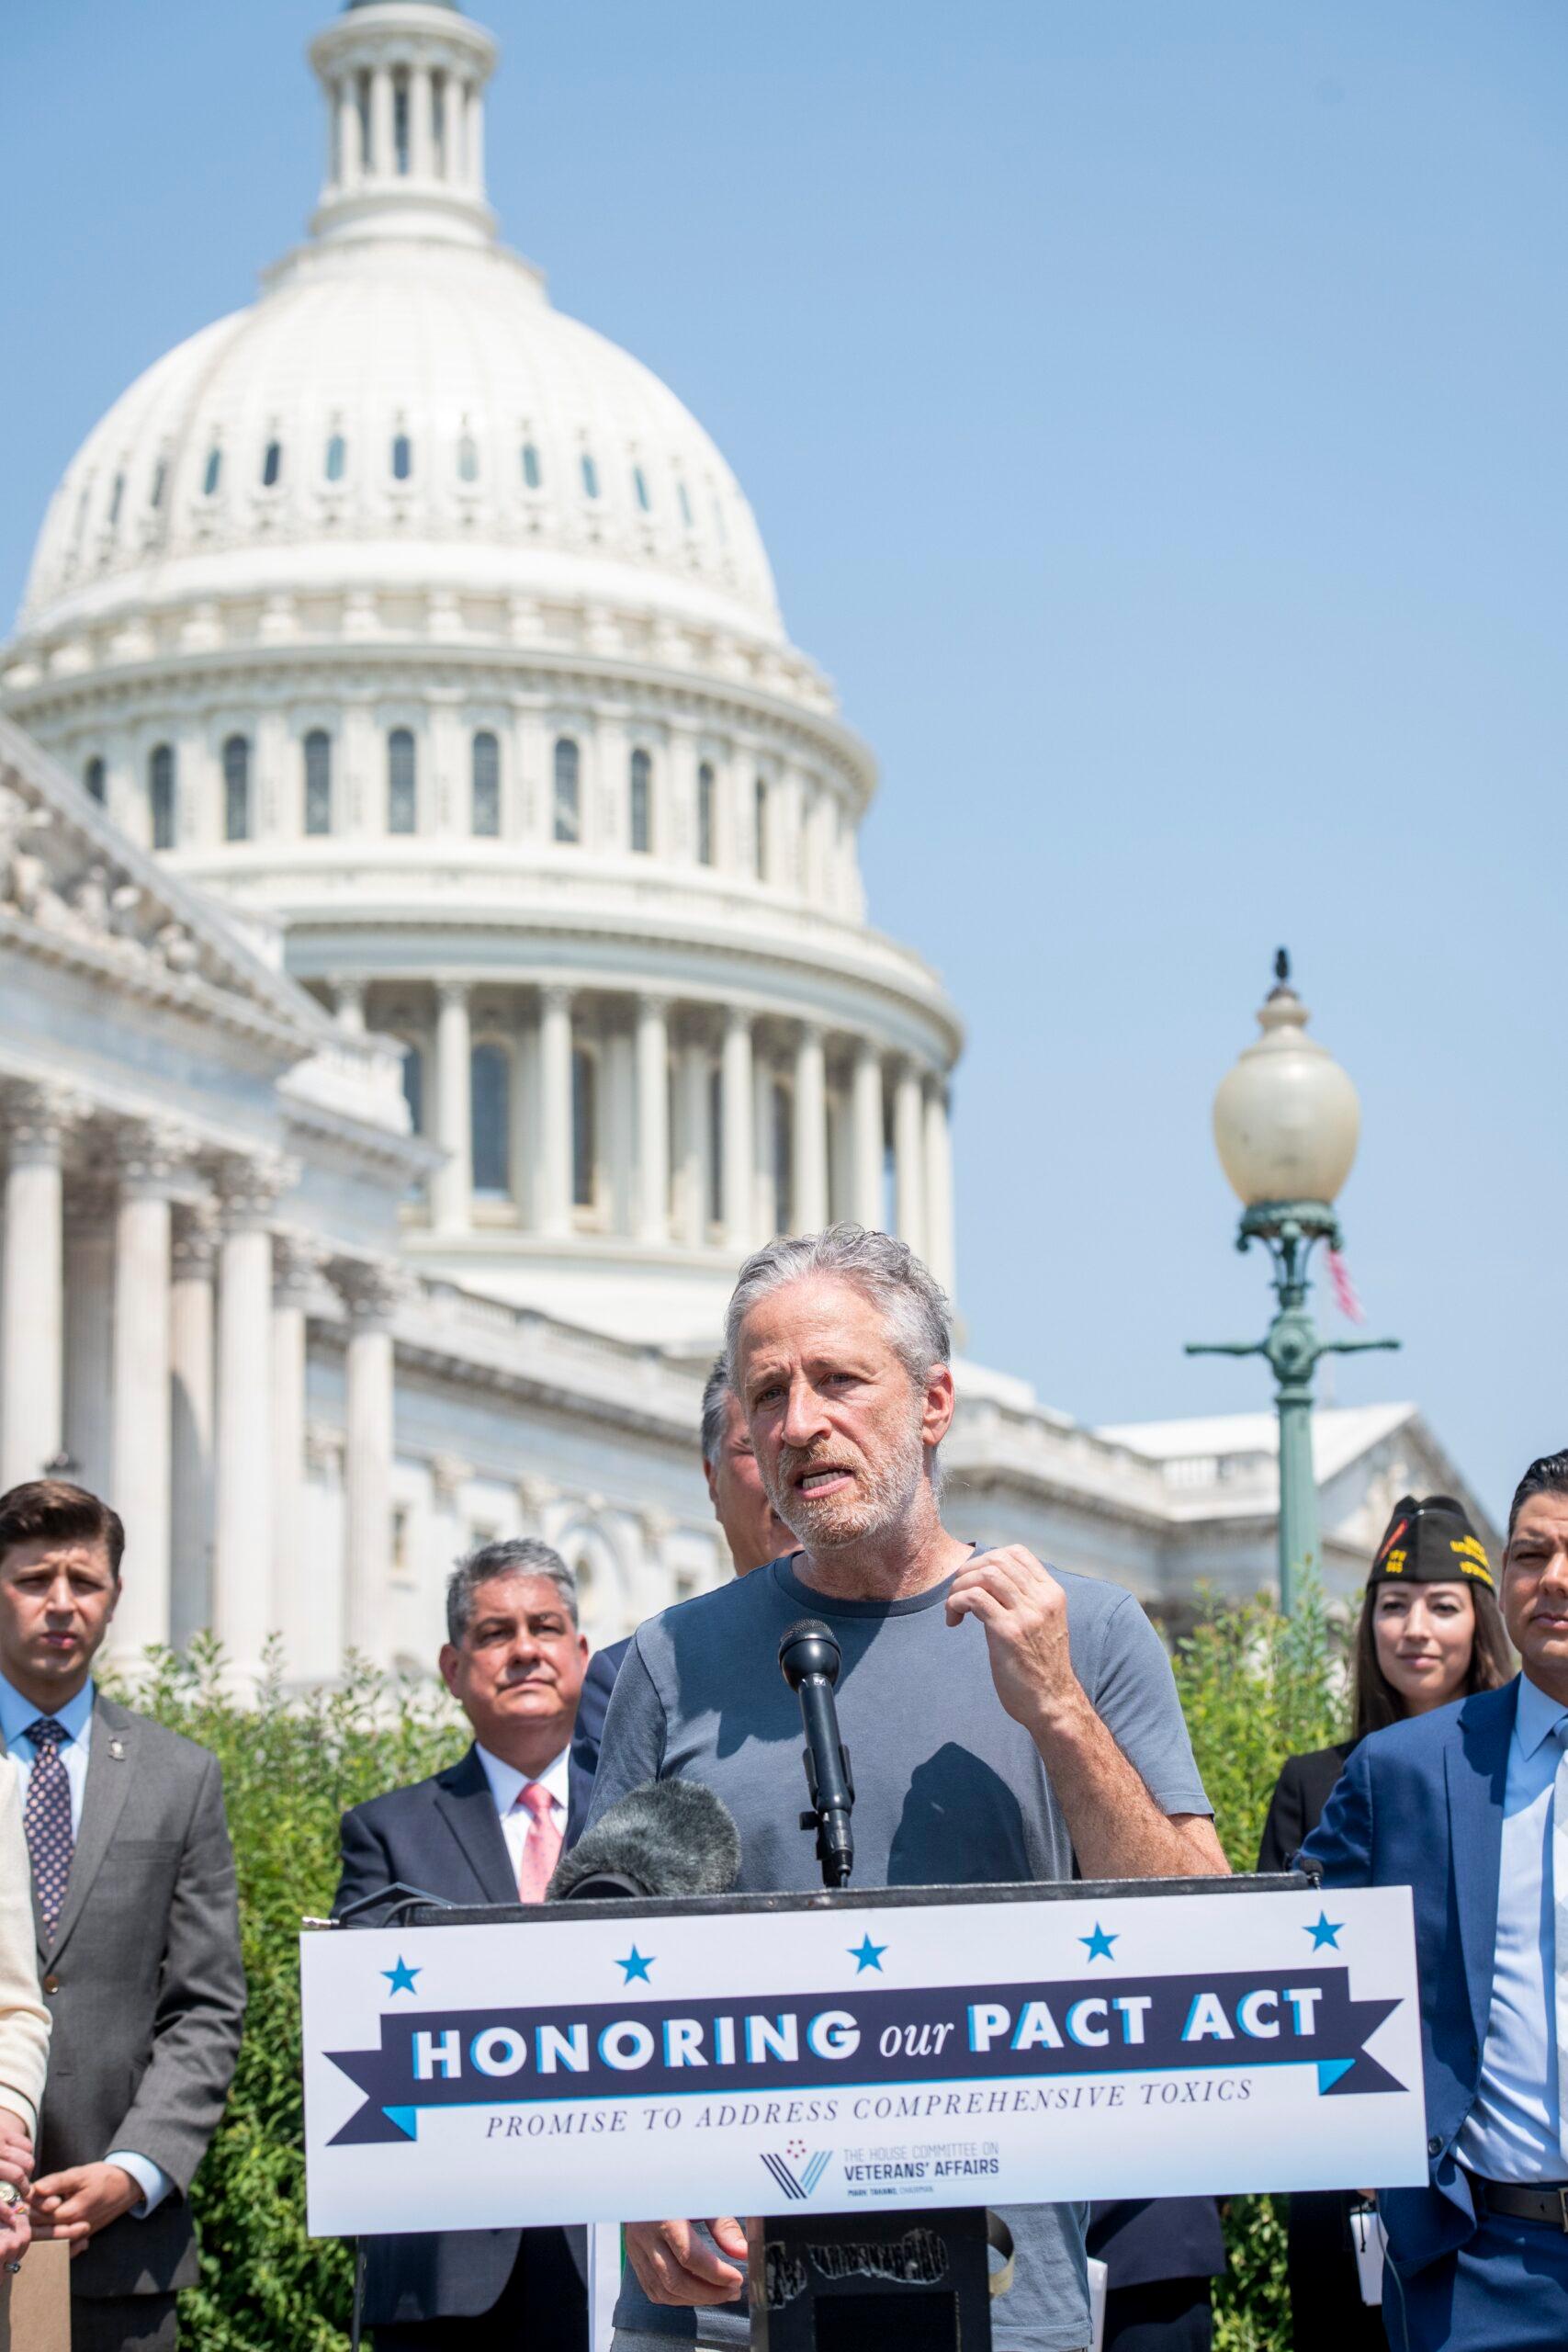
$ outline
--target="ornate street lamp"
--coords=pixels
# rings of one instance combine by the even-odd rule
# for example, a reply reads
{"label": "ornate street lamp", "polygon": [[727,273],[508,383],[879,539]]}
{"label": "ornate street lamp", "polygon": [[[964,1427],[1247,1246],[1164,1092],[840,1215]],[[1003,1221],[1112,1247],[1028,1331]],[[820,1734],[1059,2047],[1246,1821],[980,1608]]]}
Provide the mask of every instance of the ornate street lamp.
{"label": "ornate street lamp", "polygon": [[1279,1592],[1281,1613],[1292,1613],[1299,1576],[1318,1565],[1319,1537],[1312,1436],[1313,1379],[1321,1356],[1399,1347],[1397,1340],[1325,1340],[1308,1309],[1308,1261],[1314,1244],[1341,1245],[1334,1203],[1353,1164],[1359,1131],[1359,1101],[1349,1079],[1323,1046],[1305,1034],[1309,1012],[1291,986],[1288,953],[1280,948],[1276,958],[1276,984],[1258,1015],[1262,1035],[1243,1051],[1218,1088],[1213,1105],[1214,1139],[1224,1171],[1243,1204],[1236,1246],[1243,1252],[1257,1239],[1269,1251],[1279,1310],[1261,1342],[1187,1345],[1188,1354],[1263,1355],[1274,1373],[1280,1430]]}

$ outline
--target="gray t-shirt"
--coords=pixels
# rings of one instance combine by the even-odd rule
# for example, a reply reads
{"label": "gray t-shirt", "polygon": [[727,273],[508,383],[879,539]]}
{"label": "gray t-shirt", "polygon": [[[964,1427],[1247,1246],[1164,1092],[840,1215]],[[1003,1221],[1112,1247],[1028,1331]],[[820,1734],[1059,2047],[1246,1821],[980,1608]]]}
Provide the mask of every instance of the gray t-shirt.
{"label": "gray t-shirt", "polygon": [[[622,1663],[607,1715],[589,1823],[635,1787],[654,1779],[693,1778],[714,1789],[734,1815],[743,1846],[739,1892],[819,1891],[814,1835],[795,1826],[806,1797],[799,1706],[776,1664],[782,1633],[804,1613],[829,1622],[841,1646],[837,1710],[856,1786],[854,1885],[871,1887],[1068,1880],[1074,1868],[1068,1828],[1036,1747],[996,1698],[983,1627],[971,1616],[949,1629],[942,1609],[949,1583],[894,1603],[828,1600],[793,1574],[795,1555],[672,1608],[642,1624]],[[1210,1812],[1160,1639],[1133,1596],[1111,1584],[1053,1569],[1066,1596],[1071,1663],[1090,1701],[1162,1809],[1170,1814]],[[1067,2352],[1089,2342],[1084,2205],[1009,2210],[1017,2252],[1014,2288],[994,2309],[996,2352]],[[717,2345],[746,2343],[744,2304],[704,2311],[651,2305],[627,2269],[615,2320],[618,2329]]]}

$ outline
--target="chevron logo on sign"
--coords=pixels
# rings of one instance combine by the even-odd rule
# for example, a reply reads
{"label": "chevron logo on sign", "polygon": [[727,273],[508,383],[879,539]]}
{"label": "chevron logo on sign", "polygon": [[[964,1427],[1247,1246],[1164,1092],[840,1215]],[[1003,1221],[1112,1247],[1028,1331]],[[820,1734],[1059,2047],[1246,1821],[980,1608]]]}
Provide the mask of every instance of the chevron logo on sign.
{"label": "chevron logo on sign", "polygon": [[[826,2150],[806,2154],[804,2163],[797,2173],[784,2155],[763,2153],[760,2158],[777,2185],[790,2199],[804,2200],[810,2198],[831,2160],[833,2151]],[[792,2145],[788,2153],[798,2161],[796,2145]]]}

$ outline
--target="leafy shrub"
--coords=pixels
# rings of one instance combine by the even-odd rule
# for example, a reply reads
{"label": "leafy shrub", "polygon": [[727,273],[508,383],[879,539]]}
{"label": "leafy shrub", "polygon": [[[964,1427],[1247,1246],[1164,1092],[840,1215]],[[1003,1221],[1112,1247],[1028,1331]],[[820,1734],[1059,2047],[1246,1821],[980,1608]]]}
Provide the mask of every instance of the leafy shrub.
{"label": "leafy shrub", "polygon": [[300,1917],[325,1915],[338,1881],[338,1817],[349,1805],[444,1768],[463,1752],[468,1734],[443,1690],[427,1682],[395,1684],[356,1666],[339,1688],[287,1701],[272,1659],[255,1705],[241,1704],[226,1690],[220,1657],[212,1642],[198,1638],[182,1657],[156,1653],[149,1679],[138,1682],[133,1703],[219,1757],[236,1858],[249,2005],[244,2039],[226,2116],[200,2170],[192,2199],[201,2235],[201,2283],[182,2296],[182,2335],[202,2352],[344,2352],[352,2293],[351,2256],[342,2244],[306,2236],[298,1947]]}
{"label": "leafy shrub", "polygon": [[[291,1699],[272,1659],[254,1704],[231,1694],[216,1645],[200,1638],[181,1657],[159,1651],[133,1695],[136,1706],[214,1752],[221,1765],[239,1876],[243,1955],[251,1994],[245,2037],[228,2110],[193,2191],[202,2240],[201,2282],[182,2298],[182,2329],[197,2352],[345,2352],[351,2300],[351,2257],[344,2245],[306,2236],[297,1952],[299,1917],[325,1915],[338,1877],[338,1820],[345,1807],[442,1769],[462,1754],[468,1731],[443,1691],[427,1681],[395,1683],[356,1665],[340,1687]],[[1339,1736],[1346,1713],[1340,1645],[1320,1596],[1309,1589],[1294,1619],[1282,1622],[1266,1601],[1210,1605],[1175,1656],[1178,1682],[1201,1772],[1235,1866],[1251,1868],[1273,1785],[1285,1756]],[[1216,2352],[1290,2352],[1282,2222],[1273,2199],[1235,2199],[1226,2216],[1230,2269],[1216,2294]]]}

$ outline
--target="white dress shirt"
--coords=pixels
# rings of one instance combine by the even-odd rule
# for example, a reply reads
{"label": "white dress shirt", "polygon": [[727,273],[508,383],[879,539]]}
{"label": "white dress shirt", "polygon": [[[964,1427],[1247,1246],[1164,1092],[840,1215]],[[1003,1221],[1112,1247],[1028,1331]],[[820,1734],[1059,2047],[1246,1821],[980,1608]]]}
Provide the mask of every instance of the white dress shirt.
{"label": "white dress shirt", "polygon": [[[524,1853],[535,1826],[532,1814],[517,1803],[520,1793],[530,1782],[530,1777],[493,1755],[481,1743],[475,1745],[491,1792],[511,1860],[514,1884],[518,1880]],[[551,1797],[550,1821],[564,1838],[568,1813],[570,1747],[564,1748],[536,1778]]]}
{"label": "white dress shirt", "polygon": [[[58,1748],[68,1779],[73,1843],[79,1840],[93,1727],[95,1687],[91,1678],[73,1699],[55,1710],[41,1709],[23,1697],[5,1677],[0,1675],[0,1736],[16,1762],[23,1807],[37,1750],[26,1729],[41,1715],[51,1715],[70,1736]],[[120,2167],[142,2190],[141,2201],[129,2210],[135,2218],[145,2218],[169,2195],[174,2183],[161,2166],[137,2152],[115,2148],[102,2160]]]}
{"label": "white dress shirt", "polygon": [[1568,1709],[1541,1691],[1525,1674],[1521,1680],[1506,1780],[1493,1984],[1477,2097],[1457,2141],[1460,2163],[1484,2178],[1517,2185],[1561,2181],[1564,2176],[1559,2119],[1559,2060],[1555,2025],[1555,1951],[1552,1838],[1553,1788],[1562,1749],[1553,1731]]}

